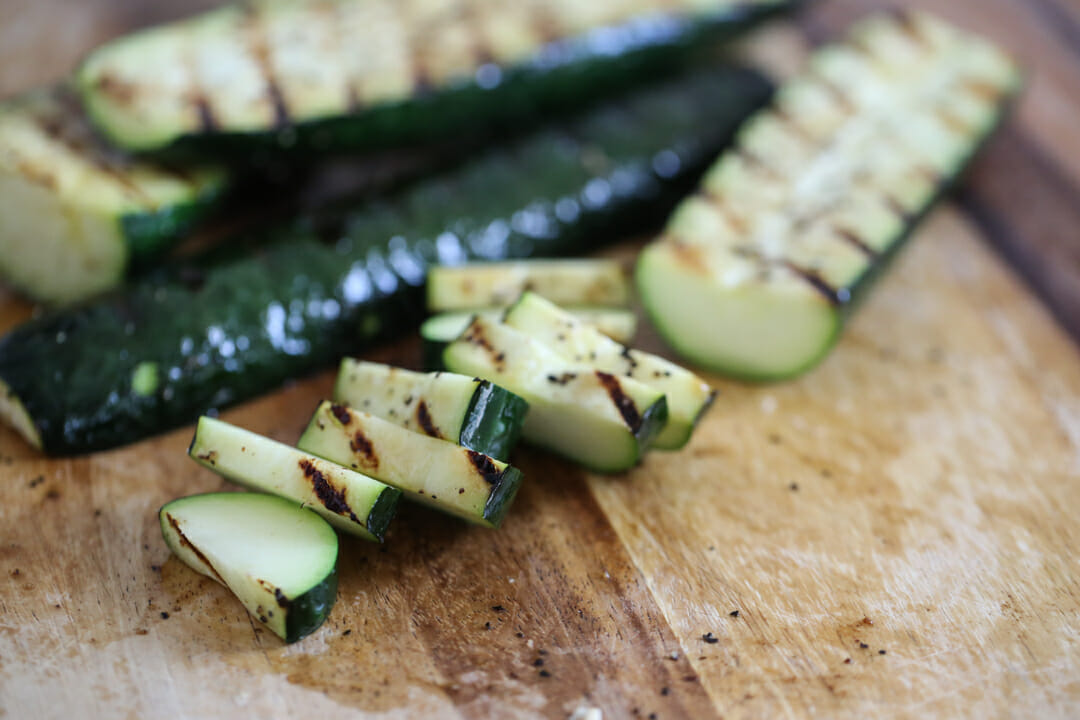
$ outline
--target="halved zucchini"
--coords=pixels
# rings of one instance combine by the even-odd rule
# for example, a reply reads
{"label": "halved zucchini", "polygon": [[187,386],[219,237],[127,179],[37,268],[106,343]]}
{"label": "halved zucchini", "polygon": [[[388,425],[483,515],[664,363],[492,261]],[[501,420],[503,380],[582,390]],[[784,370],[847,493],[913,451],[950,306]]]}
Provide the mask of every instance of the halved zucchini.
{"label": "halved zucchini", "polygon": [[899,11],[872,17],[856,25],[845,42],[816,51],[804,73],[781,88],[772,107],[751,119],[740,132],[736,145],[706,175],[699,193],[684,201],[671,218],[661,239],[642,252],[635,277],[646,309],[664,338],[684,357],[706,368],[747,379],[768,380],[790,377],[809,369],[829,351],[840,332],[845,314],[939,196],[949,187],[999,122],[1021,79],[1012,59],[988,43],[921,12]]}
{"label": "halved zucchini", "polygon": [[338,540],[330,525],[316,514],[287,499],[253,493],[213,493],[187,497],[167,503],[159,511],[161,532],[170,550],[192,569],[219,582],[233,592],[251,614],[287,642],[295,642],[320,627],[336,601]]}
{"label": "halved zucchini", "polygon": [[73,302],[119,285],[130,264],[158,253],[182,236],[216,206],[227,180],[224,170],[208,167],[179,169],[132,159],[105,146],[94,134],[74,97],[62,87],[33,91],[0,103],[0,276],[33,299],[54,303]]}

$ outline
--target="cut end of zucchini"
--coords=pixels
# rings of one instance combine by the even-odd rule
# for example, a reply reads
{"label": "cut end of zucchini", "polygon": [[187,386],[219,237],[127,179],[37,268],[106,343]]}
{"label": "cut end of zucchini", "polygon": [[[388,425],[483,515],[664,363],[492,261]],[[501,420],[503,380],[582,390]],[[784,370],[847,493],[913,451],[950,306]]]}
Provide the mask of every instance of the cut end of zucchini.
{"label": "cut end of zucchini", "polygon": [[214,493],[188,497],[168,503],[159,512],[160,527],[166,544],[177,557],[194,570],[217,581],[233,592],[251,614],[287,642],[294,642],[311,633],[323,624],[335,602],[337,585],[336,566],[339,540],[330,525],[316,514],[292,501],[272,496],[243,493]]}
{"label": "cut end of zucchini", "polygon": [[32,418],[19,398],[4,381],[0,379],[0,419],[11,427],[25,439],[30,445],[39,450],[43,449],[41,436]]}

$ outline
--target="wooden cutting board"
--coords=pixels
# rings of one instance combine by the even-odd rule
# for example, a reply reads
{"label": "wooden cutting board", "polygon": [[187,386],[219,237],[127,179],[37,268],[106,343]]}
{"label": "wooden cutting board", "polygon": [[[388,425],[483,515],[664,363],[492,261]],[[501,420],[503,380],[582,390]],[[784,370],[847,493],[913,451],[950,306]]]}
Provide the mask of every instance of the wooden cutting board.
{"label": "wooden cutting board", "polygon": [[[418,507],[403,508],[384,547],[345,538],[341,549],[339,602],[322,630],[288,647],[252,620],[228,591],[171,558],[159,535],[154,511],[171,498],[228,486],[184,457],[190,427],[122,450],[66,461],[44,460],[5,428],[0,436],[0,717],[79,717],[560,718],[595,707],[607,718],[1002,717],[1068,718],[1080,715],[1080,450],[1080,353],[1049,311],[985,241],[1001,246],[1040,287],[1067,325],[1075,320],[1077,213],[1079,97],[1050,92],[1080,85],[1080,51],[1059,25],[1080,18],[1078,8],[1046,0],[951,3],[947,14],[1010,44],[1039,71],[1016,119],[975,170],[959,200],[935,213],[855,317],[840,345],[822,366],[796,383],[748,387],[713,378],[722,395],[690,446],[678,454],[655,453],[628,474],[601,478],[527,447],[514,457],[528,479],[502,531],[475,529]],[[226,420],[292,442],[333,379],[326,373],[225,413]],[[774,29],[752,49],[778,63],[790,62],[806,40],[875,2],[828,2],[799,25]],[[415,366],[418,344],[404,341],[371,354],[374,359]],[[10,298],[0,303],[0,324],[9,327],[27,308]],[[70,49],[38,48],[44,66]],[[80,41],[90,45],[104,31],[92,24]],[[1060,12],[1054,27],[1034,7]],[[643,346],[664,350],[646,328]]]}

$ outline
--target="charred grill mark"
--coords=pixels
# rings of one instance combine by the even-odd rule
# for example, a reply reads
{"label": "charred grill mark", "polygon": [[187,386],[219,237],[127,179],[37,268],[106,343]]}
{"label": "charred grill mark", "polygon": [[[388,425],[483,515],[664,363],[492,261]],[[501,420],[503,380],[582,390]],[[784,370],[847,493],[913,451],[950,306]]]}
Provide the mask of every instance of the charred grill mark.
{"label": "charred grill mark", "polygon": [[330,406],[330,411],[339,422],[345,426],[349,425],[352,419],[351,414],[347,408],[340,404],[332,403]]}
{"label": "charred grill mark", "polygon": [[832,98],[837,105],[847,114],[852,114],[856,111],[856,107],[853,102],[842,89],[838,86],[830,78],[819,75],[818,80],[821,86]]}
{"label": "charred grill mark", "polygon": [[959,134],[966,135],[971,134],[972,129],[970,125],[949,111],[947,108],[939,107],[935,112],[938,119],[949,129]]}
{"label": "charred grill mark", "polygon": [[780,264],[803,279],[812,287],[826,298],[832,305],[837,306],[844,304],[850,299],[847,289],[834,287],[813,270],[799,266],[792,262],[783,259]]}
{"label": "charred grill mark", "polygon": [[350,447],[354,454],[358,458],[363,457],[363,461],[366,468],[371,469],[376,469],[379,465],[379,458],[371,441],[366,436],[361,429],[357,429],[350,440]]}
{"label": "charred grill mark", "polygon": [[671,242],[670,245],[676,260],[687,269],[691,270],[698,273],[705,273],[705,264],[701,249],[697,246],[691,245],[676,239]]}
{"label": "charred grill mark", "polygon": [[998,87],[986,81],[970,78],[968,78],[960,86],[971,94],[988,103],[995,104],[999,102],[1003,93]]}
{"label": "charred grill mark", "polygon": [[248,36],[248,49],[263,78],[266,96],[274,114],[274,123],[277,128],[284,128],[291,124],[291,114],[274,67],[265,24],[261,22],[257,12],[253,5],[244,5],[245,15],[244,23]]}
{"label": "charred grill mark", "polygon": [[502,474],[492,459],[488,456],[473,450],[465,450],[470,461],[484,480],[484,481],[493,486],[498,484]]}
{"label": "charred grill mark", "polygon": [[878,256],[878,252],[872,248],[855,232],[843,227],[834,227],[834,231],[837,236],[849,244],[857,249],[872,260]]}
{"label": "charred grill mark", "polygon": [[893,7],[886,11],[896,23],[899,29],[909,36],[913,40],[922,45],[927,44],[927,40],[922,33],[920,26],[914,14],[909,9],[898,7]]}
{"label": "charred grill mark", "polygon": [[40,167],[28,160],[24,159],[16,163],[17,173],[30,182],[36,184],[41,185],[53,191],[58,190],[58,182],[56,176],[47,170]]}
{"label": "charred grill mark", "polygon": [[274,593],[275,599],[279,606],[284,609],[288,609],[291,604],[291,600],[287,597],[281,592],[280,588],[274,587]]}
{"label": "charred grill mark", "polygon": [[196,456],[198,460],[205,461],[211,465],[216,466],[216,461],[218,453],[213,450],[211,450],[204,453]]}
{"label": "charred grill mark", "polygon": [[898,199],[891,195],[886,194],[881,198],[885,207],[898,216],[905,223],[910,220],[910,216],[906,208]]}
{"label": "charred grill mark", "polygon": [[434,423],[429,411],[427,404],[424,400],[420,400],[415,413],[418,424],[425,434],[432,437],[442,438],[442,434]]}
{"label": "charred grill mark", "polygon": [[773,109],[773,115],[779,121],[794,135],[806,143],[814,143],[815,140],[809,131],[800,124],[790,113],[787,109],[777,104]]}
{"label": "charred grill mark", "polygon": [[339,515],[347,515],[353,522],[360,523],[359,519],[347,503],[345,490],[336,488],[330,483],[322,472],[318,470],[310,460],[304,459],[299,461],[299,465],[305,476],[311,483],[316,496],[326,509]]}
{"label": "charred grill mark", "polygon": [[213,132],[220,128],[220,124],[217,120],[214,114],[211,106],[209,100],[203,92],[199,91],[192,91],[189,102],[194,105],[197,115],[199,123],[199,128],[204,132]]}
{"label": "charred grill mark", "polygon": [[166,520],[173,529],[176,534],[181,545],[188,548],[213,574],[216,580],[225,585],[224,579],[204,554],[193,544],[189,540],[180,528],[176,519],[171,515],[166,512]]}
{"label": "charred grill mark", "polygon": [[643,420],[641,415],[633,401],[625,394],[618,379],[613,375],[600,371],[595,371],[596,376],[609,395],[629,429],[635,433],[640,430]]}
{"label": "charred grill mark", "polygon": [[107,73],[104,73],[97,78],[94,84],[95,90],[117,104],[122,105],[130,104],[137,94],[137,86]]}
{"label": "charred grill mark", "polygon": [[559,385],[565,385],[569,382],[577,377],[577,374],[572,372],[566,372],[560,375],[548,375],[547,380],[552,383]]}

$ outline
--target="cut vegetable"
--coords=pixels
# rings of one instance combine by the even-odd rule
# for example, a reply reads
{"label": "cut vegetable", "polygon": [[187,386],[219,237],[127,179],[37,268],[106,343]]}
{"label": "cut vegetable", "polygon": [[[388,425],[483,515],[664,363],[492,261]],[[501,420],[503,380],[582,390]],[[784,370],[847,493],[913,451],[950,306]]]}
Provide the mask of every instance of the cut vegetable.
{"label": "cut vegetable", "polygon": [[535,339],[506,325],[476,317],[459,339],[449,345],[444,354],[445,365],[452,371],[477,375],[507,388],[526,399],[530,406],[523,432],[525,438],[599,472],[620,472],[637,464],[646,448],[667,422],[668,412],[664,394],[636,381],[567,361]]}
{"label": "cut vegetable", "polygon": [[630,285],[623,268],[616,260],[537,260],[495,263],[478,263],[432,268],[427,283],[427,305],[429,312],[463,311],[508,306],[527,290],[532,290],[560,305],[627,306],[630,300]]}
{"label": "cut vegetable", "polygon": [[528,405],[522,398],[486,380],[447,372],[420,373],[385,365],[346,358],[342,362],[333,394],[334,400],[422,434],[447,441],[506,462],[519,436]]}
{"label": "cut vegetable", "polygon": [[367,150],[406,145],[531,119],[538,111],[571,107],[682,63],[699,48],[744,29],[763,17],[795,6],[793,0],[678,0],[674,2],[568,3],[461,0],[431,4],[403,4],[393,0],[339,0],[335,2],[290,2],[253,0],[119,38],[92,52],[77,73],[78,87],[94,121],[117,146],[142,151],[163,149],[240,154],[270,148],[298,153]]}
{"label": "cut vegetable", "polygon": [[712,370],[750,379],[773,380],[800,374],[823,358],[838,338],[846,312],[941,194],[950,186],[997,124],[1020,83],[1017,67],[1001,51],[922,12],[898,11],[858,23],[845,43],[823,49],[814,54],[807,71],[780,90],[774,107],[755,116],[739,134],[738,148],[727,153],[706,176],[698,194],[685,201],[672,217],[662,238],[643,252],[637,267],[637,283],[645,306],[664,338],[684,357]]}
{"label": "cut vegetable", "polygon": [[[465,311],[443,313],[429,318],[421,325],[420,332],[423,345],[422,349],[425,366],[433,370],[442,369],[442,354],[447,344],[460,336],[476,314],[492,321],[499,321],[505,311],[504,307],[473,312]],[[630,343],[636,332],[637,318],[633,311],[627,309],[591,307],[592,308],[571,308],[567,309],[578,321],[595,327],[598,331],[620,343]]]}
{"label": "cut vegetable", "polygon": [[214,493],[183,498],[166,504],[159,512],[161,530],[166,544],[179,559],[198,572],[219,582],[235,594],[249,612],[287,642],[294,642],[318,629],[329,614],[336,600],[338,539],[330,525],[316,514],[292,501],[273,496],[245,493]]}
{"label": "cut vegetable", "polygon": [[483,454],[444,440],[409,431],[396,424],[353,408],[324,401],[317,410],[298,444],[301,449],[379,479],[404,491],[409,498],[476,524],[496,528],[500,525],[520,486],[522,475],[519,470]]}
{"label": "cut vegetable", "polygon": [[216,419],[203,416],[199,420],[189,451],[189,456],[200,464],[241,485],[287,498],[311,508],[339,529],[370,540],[381,541],[397,506],[401,492],[374,479],[275,441]]}
{"label": "cut vegetable", "polygon": [[31,92],[0,103],[0,272],[5,280],[34,299],[54,303],[74,302],[118,285],[130,264],[154,255],[176,241],[215,207],[227,180],[223,170],[206,168],[178,170],[128,158],[104,146],[89,127],[75,99],[60,87]]}
{"label": "cut vegetable", "polygon": [[683,447],[688,441],[699,419],[714,399],[714,391],[706,382],[688,370],[657,356],[629,348],[600,333],[596,328],[581,322],[572,314],[534,293],[527,292],[505,312],[504,323],[539,341],[568,361],[589,366],[614,375],[633,379],[666,394],[669,420],[652,444],[655,448],[671,450]]}
{"label": "cut vegetable", "polygon": [[[251,245],[229,243],[229,253],[162,269],[109,298],[31,320],[0,340],[0,379],[8,387],[7,417],[50,454],[73,454],[125,444],[194,419],[199,414],[273,389],[290,379],[339,362],[341,357],[420,322],[423,284],[428,266],[477,258],[491,259],[582,252],[659,221],[683,189],[749,111],[766,100],[771,86],[754,72],[715,68],[589,111],[571,125],[548,129],[507,148],[494,149],[444,174],[419,181],[390,198],[346,213],[301,220],[276,231],[256,234]],[[140,394],[133,385],[136,368],[146,362],[158,368],[153,394]],[[253,246],[259,251],[245,254],[239,250]]]}

